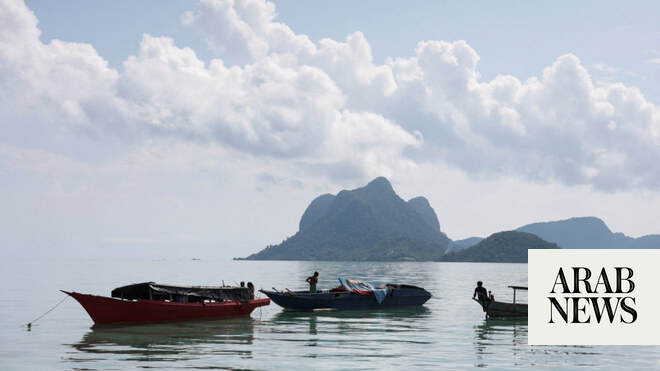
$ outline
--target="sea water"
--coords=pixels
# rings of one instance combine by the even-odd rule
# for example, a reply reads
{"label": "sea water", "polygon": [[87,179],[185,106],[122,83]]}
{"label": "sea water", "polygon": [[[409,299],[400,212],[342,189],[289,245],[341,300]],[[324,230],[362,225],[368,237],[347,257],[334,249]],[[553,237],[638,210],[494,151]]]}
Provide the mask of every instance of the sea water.
{"label": "sea water", "polygon": [[[92,369],[96,370],[155,369],[229,369],[281,370],[354,369],[462,369],[480,367],[496,369],[565,368],[637,369],[660,366],[660,346],[527,346],[528,328],[526,320],[508,320],[486,319],[479,305],[471,299],[476,281],[481,279],[497,300],[510,301],[512,293],[507,285],[527,285],[527,264],[463,263],[378,263],[203,260],[126,260],[97,261],[5,261],[0,264],[1,291],[0,296],[0,370]],[[83,308],[72,298],[66,300],[27,330],[24,325],[45,313],[65,297],[61,289],[107,296],[114,287],[148,281],[187,285],[221,285],[252,281],[257,288],[298,290],[308,288],[304,279],[315,271],[320,272],[319,289],[337,287],[339,276],[358,279],[377,285],[381,283],[404,283],[424,287],[434,295],[423,307],[365,311],[333,311],[299,312],[287,311],[274,304],[256,309],[250,317],[131,326],[95,326]]]}

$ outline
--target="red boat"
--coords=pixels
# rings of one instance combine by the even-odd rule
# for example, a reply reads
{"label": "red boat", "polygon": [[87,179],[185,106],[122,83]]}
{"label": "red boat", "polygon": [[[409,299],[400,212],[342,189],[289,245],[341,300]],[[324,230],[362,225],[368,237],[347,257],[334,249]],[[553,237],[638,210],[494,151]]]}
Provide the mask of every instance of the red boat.
{"label": "red boat", "polygon": [[120,287],[113,290],[110,297],[100,296],[63,291],[78,301],[91,317],[95,324],[120,323],[217,318],[249,315],[257,307],[269,305],[271,299],[254,299],[251,290],[245,287],[213,286],[179,286],[159,284],[152,282],[147,282]]}

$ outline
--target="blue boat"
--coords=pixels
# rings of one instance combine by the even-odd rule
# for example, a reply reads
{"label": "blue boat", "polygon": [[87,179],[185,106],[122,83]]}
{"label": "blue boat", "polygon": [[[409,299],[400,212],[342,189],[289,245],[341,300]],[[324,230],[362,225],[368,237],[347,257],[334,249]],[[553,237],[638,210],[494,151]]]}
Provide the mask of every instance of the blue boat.
{"label": "blue boat", "polygon": [[306,291],[280,291],[273,288],[273,291],[267,290],[260,290],[274,302],[283,308],[299,310],[314,310],[319,309],[342,310],[353,310],[387,308],[391,307],[414,306],[422,305],[430,299],[432,295],[424,289],[416,286],[400,284],[385,284],[375,288],[363,282],[340,278],[340,286],[330,290],[324,290],[313,293]]}

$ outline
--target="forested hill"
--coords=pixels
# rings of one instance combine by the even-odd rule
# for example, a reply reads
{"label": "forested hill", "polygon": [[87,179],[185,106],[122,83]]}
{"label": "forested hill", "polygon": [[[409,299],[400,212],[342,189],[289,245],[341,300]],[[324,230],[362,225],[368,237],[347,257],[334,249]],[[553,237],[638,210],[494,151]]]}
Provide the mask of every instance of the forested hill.
{"label": "forested hill", "polygon": [[527,249],[570,248],[660,248],[660,235],[650,235],[634,239],[621,233],[613,233],[602,220],[594,217],[574,218],[560,221],[530,224],[513,231],[496,233],[484,240],[475,237],[453,242],[442,232],[435,212],[425,197],[417,197],[406,202],[398,196],[387,179],[380,176],[363,187],[352,190],[344,190],[335,195],[329,194],[321,195],[311,202],[301,217],[298,232],[278,245],[272,245],[244,259],[255,260],[376,261],[458,261],[481,262],[527,262]]}
{"label": "forested hill", "polygon": [[516,231],[507,231],[493,234],[475,245],[463,250],[449,253],[442,257],[441,261],[456,262],[527,262],[528,256],[527,249],[558,249],[557,244],[548,242],[533,234]]}
{"label": "forested hill", "polygon": [[660,235],[657,234],[634,238],[627,236],[622,233],[613,233],[601,219],[594,217],[578,217],[569,219],[549,222],[535,223],[524,226],[517,229],[519,231],[531,233],[537,235],[547,241],[557,243],[562,249],[609,249],[613,248],[624,249],[628,248],[637,249],[660,248]]}
{"label": "forested hill", "polygon": [[444,253],[450,241],[446,235],[441,232],[436,213],[425,198],[418,197],[406,202],[397,195],[386,178],[379,176],[364,187],[352,190],[344,190],[335,195],[328,194],[320,196],[311,202],[301,218],[298,232],[278,245],[272,245],[257,253],[245,258],[251,260],[323,260],[358,261],[423,261],[438,260]]}

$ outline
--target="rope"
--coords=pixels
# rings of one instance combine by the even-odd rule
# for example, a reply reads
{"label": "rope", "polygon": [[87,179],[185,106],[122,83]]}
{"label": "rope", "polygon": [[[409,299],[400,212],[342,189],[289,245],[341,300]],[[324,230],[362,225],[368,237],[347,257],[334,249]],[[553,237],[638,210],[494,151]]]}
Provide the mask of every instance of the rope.
{"label": "rope", "polygon": [[67,299],[69,298],[69,295],[66,295],[61,301],[49,310],[34,320],[30,322],[25,325],[20,326],[22,327],[27,326],[28,331],[30,331],[33,323],[37,321],[52,311],[61,304]]}

